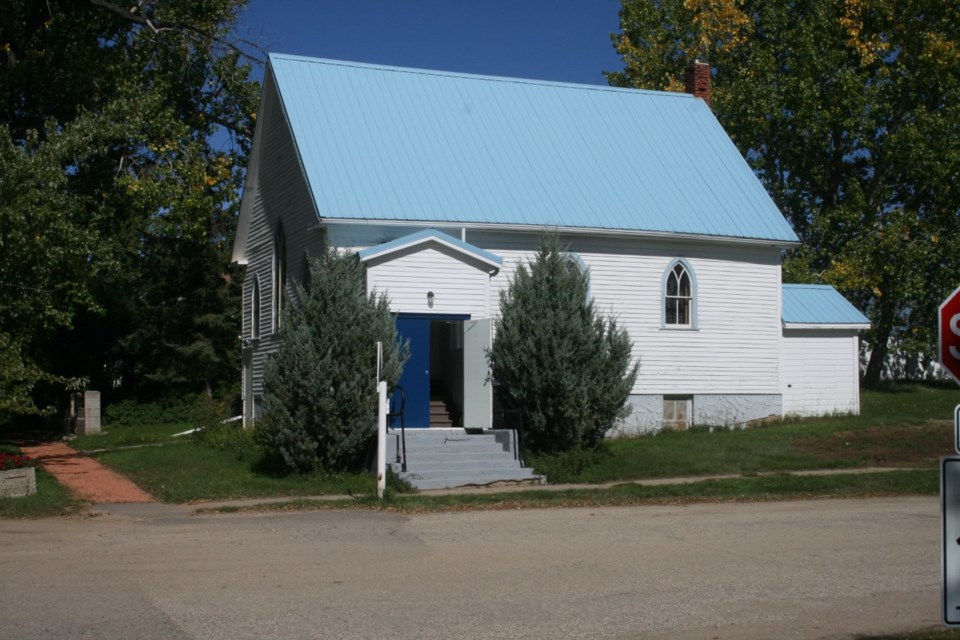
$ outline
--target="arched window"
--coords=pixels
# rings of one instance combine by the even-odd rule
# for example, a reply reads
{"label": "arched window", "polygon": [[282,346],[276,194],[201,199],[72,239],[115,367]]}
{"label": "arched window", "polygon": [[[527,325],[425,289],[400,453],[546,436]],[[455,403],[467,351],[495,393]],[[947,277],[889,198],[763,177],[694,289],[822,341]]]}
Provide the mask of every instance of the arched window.
{"label": "arched window", "polygon": [[261,334],[261,292],[259,276],[256,276],[253,282],[252,290],[251,313],[251,339],[259,339]]}
{"label": "arched window", "polygon": [[273,329],[275,331],[279,328],[282,308],[285,297],[286,271],[286,247],[285,236],[282,225],[279,225],[277,231],[274,241],[272,297],[272,307]]}
{"label": "arched window", "polygon": [[311,269],[311,262],[309,253],[304,252],[302,262],[301,285],[305,291],[309,291],[312,282]]}
{"label": "arched window", "polygon": [[575,267],[584,277],[586,281],[585,300],[586,303],[590,303],[592,299],[592,296],[590,288],[590,277],[589,268],[581,256],[578,253],[571,251],[566,252],[566,256]]}
{"label": "arched window", "polygon": [[696,280],[693,271],[685,261],[678,259],[671,264],[666,271],[663,286],[663,316],[662,320],[664,328],[696,328]]}

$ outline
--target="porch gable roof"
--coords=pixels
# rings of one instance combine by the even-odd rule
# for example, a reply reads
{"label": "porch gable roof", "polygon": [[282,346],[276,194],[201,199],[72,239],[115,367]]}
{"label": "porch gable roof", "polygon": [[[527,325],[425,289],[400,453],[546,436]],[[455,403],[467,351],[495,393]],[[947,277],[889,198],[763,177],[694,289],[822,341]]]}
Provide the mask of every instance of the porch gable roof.
{"label": "porch gable roof", "polygon": [[407,235],[385,243],[364,249],[358,252],[361,261],[365,262],[419,245],[434,242],[460,253],[464,254],[498,270],[504,262],[501,257],[435,229],[431,228],[419,232]]}

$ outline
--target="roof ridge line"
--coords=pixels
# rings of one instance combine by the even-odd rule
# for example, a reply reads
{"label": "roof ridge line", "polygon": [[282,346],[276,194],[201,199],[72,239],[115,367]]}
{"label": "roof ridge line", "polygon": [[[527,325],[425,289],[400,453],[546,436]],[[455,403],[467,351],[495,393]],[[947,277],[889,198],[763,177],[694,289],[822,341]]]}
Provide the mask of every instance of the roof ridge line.
{"label": "roof ridge line", "polygon": [[298,62],[393,72],[466,79],[540,86],[548,86],[595,91],[634,94],[638,93],[672,98],[695,99],[694,95],[682,92],[602,85],[595,85],[582,83],[501,76],[412,67],[408,67],[304,56],[292,54],[270,53],[269,59],[281,59]]}

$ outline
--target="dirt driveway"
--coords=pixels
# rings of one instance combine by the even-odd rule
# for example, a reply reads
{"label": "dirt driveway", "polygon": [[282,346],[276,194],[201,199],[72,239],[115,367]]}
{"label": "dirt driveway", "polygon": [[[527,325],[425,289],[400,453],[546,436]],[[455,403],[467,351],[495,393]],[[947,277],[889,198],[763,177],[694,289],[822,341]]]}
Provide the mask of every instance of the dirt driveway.
{"label": "dirt driveway", "polygon": [[0,553],[6,577],[0,613],[10,637],[33,638],[511,638],[848,638],[855,634],[923,628],[938,624],[939,509],[936,497],[775,503],[458,513],[412,516],[367,512],[331,512],[193,516],[184,508],[155,504],[107,506],[108,515],[83,519],[0,522]]}

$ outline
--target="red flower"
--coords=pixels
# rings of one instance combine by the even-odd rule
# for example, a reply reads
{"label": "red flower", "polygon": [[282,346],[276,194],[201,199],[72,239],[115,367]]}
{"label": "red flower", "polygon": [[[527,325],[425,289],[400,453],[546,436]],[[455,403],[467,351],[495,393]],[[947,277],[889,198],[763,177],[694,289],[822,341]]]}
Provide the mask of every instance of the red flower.
{"label": "red flower", "polygon": [[0,470],[16,469],[26,467],[33,466],[33,461],[28,456],[20,454],[13,454],[0,452]]}

